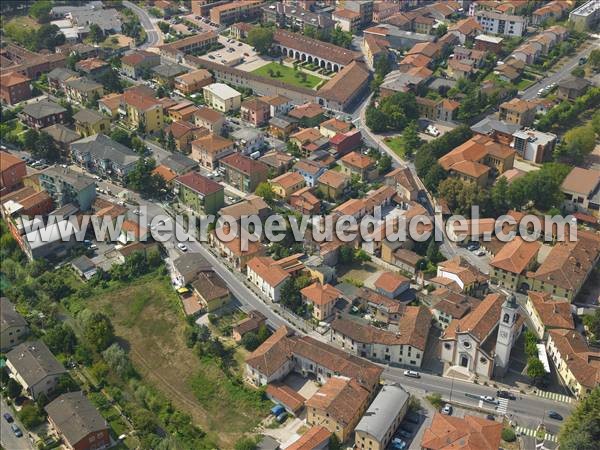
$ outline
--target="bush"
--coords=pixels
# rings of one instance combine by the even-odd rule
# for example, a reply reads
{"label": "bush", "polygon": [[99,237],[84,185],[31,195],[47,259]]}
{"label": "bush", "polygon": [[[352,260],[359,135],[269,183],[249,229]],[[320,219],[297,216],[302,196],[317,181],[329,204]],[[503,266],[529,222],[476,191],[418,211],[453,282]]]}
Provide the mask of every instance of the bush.
{"label": "bush", "polygon": [[506,442],[514,442],[516,439],[516,435],[512,428],[504,428],[501,435],[502,439]]}
{"label": "bush", "polygon": [[42,411],[34,404],[31,403],[24,405],[18,414],[18,417],[24,426],[28,429],[41,425],[44,421],[45,417]]}
{"label": "bush", "polygon": [[438,408],[442,407],[443,402],[442,397],[440,393],[433,393],[425,397],[430,403],[433,407]]}

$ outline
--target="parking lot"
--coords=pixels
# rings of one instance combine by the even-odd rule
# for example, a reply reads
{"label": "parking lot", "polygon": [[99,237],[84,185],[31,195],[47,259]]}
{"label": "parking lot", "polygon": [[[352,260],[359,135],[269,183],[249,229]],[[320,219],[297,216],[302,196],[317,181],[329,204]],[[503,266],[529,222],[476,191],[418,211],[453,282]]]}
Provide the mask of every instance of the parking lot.
{"label": "parking lot", "polygon": [[245,43],[220,35],[218,38],[219,43],[225,47],[206,54],[199,58],[219,63],[246,71],[250,71],[269,63],[255,52],[251,46]]}

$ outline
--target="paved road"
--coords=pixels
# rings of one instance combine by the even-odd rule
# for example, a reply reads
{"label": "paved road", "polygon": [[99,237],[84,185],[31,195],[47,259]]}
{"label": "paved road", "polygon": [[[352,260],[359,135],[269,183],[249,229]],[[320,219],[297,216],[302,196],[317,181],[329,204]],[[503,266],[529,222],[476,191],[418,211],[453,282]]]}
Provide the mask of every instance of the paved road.
{"label": "paved road", "polygon": [[8,406],[3,397],[0,401],[0,411],[2,416],[6,412],[11,414],[15,420],[15,423],[20,427],[24,434],[23,436],[19,438],[15,436],[11,428],[11,425],[2,417],[0,417],[0,445],[7,450],[32,450],[35,448],[28,438],[26,430],[18,420],[12,409]]}
{"label": "paved road", "polygon": [[143,9],[131,2],[124,0],[123,5],[134,12],[138,17],[147,35],[147,39],[146,42],[138,47],[142,49],[155,46],[159,44],[161,36],[160,31],[151,19],[148,13]]}
{"label": "paved road", "polygon": [[594,37],[591,43],[589,41],[586,48],[580,51],[566,62],[557,72],[544,78],[524,91],[523,95],[520,97],[526,100],[530,100],[538,97],[538,92],[539,90],[548,86],[553,83],[557,83],[565,78],[569,77],[572,70],[578,66],[579,60],[582,57],[588,57],[592,50],[598,48],[599,42],[598,37]]}

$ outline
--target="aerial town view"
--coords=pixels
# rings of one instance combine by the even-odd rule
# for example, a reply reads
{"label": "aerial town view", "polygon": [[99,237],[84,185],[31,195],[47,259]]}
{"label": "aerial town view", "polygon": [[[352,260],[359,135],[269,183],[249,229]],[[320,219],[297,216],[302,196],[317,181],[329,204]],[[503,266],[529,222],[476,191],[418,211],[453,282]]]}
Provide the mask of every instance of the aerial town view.
{"label": "aerial town view", "polygon": [[600,450],[600,0],[13,0],[0,2],[0,450],[58,449],[229,450]]}

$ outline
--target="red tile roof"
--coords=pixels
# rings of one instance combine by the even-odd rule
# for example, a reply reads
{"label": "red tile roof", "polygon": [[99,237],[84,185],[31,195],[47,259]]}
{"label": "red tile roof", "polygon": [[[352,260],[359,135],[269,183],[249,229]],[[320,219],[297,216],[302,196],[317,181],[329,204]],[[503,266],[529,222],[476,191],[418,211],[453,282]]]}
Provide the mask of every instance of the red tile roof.
{"label": "red tile roof", "polygon": [[195,172],[191,172],[177,178],[176,181],[197,192],[202,194],[207,195],[223,190],[223,187],[218,183]]}

